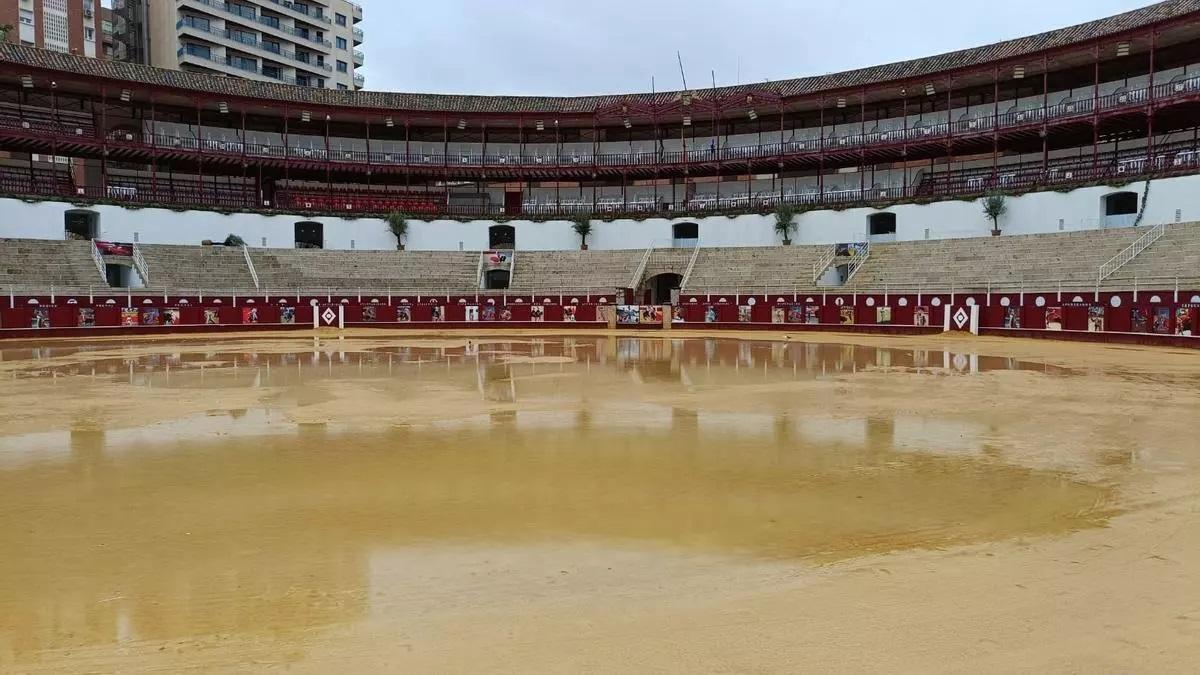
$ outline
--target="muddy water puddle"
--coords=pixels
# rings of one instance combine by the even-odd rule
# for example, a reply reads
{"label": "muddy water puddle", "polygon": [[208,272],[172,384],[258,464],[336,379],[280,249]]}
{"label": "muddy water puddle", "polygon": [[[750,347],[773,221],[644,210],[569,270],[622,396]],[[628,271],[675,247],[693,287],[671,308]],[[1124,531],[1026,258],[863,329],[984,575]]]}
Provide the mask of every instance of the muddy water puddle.
{"label": "muddy water puddle", "polygon": [[635,550],[690,559],[823,563],[874,553],[1062,533],[1103,524],[1113,508],[1113,485],[1010,460],[1005,452],[1032,431],[975,409],[933,413],[913,403],[922,386],[949,400],[978,394],[981,378],[996,370],[1019,373],[1024,384],[1075,377],[1073,371],[1025,361],[969,354],[828,344],[749,343],[726,340],[567,338],[424,347],[315,343],[261,352],[192,344],[123,351],[114,347],[10,349],[0,353],[8,399],[54,402],[42,429],[17,433],[0,425],[0,658],[78,646],[229,633],[255,635],[356,621],[370,614],[373,588],[414,582],[401,572],[382,578],[372,572],[379,557],[451,546],[464,566],[497,550],[588,547],[599,557]]}

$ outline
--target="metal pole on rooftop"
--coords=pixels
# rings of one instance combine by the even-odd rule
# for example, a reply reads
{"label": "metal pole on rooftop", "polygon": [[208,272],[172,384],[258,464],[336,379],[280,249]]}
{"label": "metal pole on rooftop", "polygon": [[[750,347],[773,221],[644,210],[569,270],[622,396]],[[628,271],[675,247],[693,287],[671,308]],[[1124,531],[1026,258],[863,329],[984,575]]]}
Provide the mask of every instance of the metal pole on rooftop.
{"label": "metal pole on rooftop", "polygon": [[1097,172],[1098,164],[1099,130],[1099,113],[1100,59],[1100,48],[1098,42],[1093,48],[1094,65],[1093,69],[1094,73],[1093,92],[1093,117],[1092,121],[1093,129],[1093,150],[1092,176],[1093,180]]}
{"label": "metal pole on rooftop", "polygon": [[1147,172],[1153,172],[1155,168],[1153,154],[1155,145],[1154,138],[1154,116],[1155,112],[1154,103],[1155,95],[1154,84],[1157,31],[1152,28],[1150,36],[1149,67],[1149,80],[1147,102]]}

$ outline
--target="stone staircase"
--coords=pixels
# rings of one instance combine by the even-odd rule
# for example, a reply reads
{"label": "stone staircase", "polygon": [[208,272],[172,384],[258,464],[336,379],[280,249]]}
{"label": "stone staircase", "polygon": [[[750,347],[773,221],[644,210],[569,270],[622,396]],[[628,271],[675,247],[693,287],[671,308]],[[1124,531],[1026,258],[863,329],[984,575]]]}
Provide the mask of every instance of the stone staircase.
{"label": "stone staircase", "polygon": [[614,289],[627,287],[644,254],[644,249],[581,251],[538,251],[524,250],[518,251],[514,274],[510,284],[510,290],[525,292],[545,290],[613,292]]}
{"label": "stone staircase", "polygon": [[436,294],[478,292],[479,252],[435,251],[369,251],[302,249],[249,249],[263,291],[285,292],[300,289],[315,291],[357,292],[361,291]]}
{"label": "stone staircase", "polygon": [[1138,228],[1045,234],[918,241],[872,244],[870,256],[846,289],[862,291],[936,289],[967,291],[984,291],[990,283],[996,289],[1037,288],[1055,288],[1060,282],[1064,287],[1083,288],[1094,287],[1100,266],[1135,241],[1144,231]]}
{"label": "stone staircase", "polygon": [[9,288],[19,291],[23,288],[27,290],[49,291],[50,287],[66,292],[82,292],[92,288],[99,289],[108,287],[92,258],[90,241],[66,240],[0,239],[0,292],[8,293]]}
{"label": "stone staircase", "polygon": [[826,245],[816,246],[727,247],[702,248],[685,291],[694,293],[717,292],[733,292],[740,289],[746,292],[761,292],[765,288],[770,292],[807,291],[815,288],[813,278],[813,266],[830,247]]}
{"label": "stone staircase", "polygon": [[255,291],[255,286],[241,247],[164,245],[140,244],[138,247],[148,267],[149,288],[177,291],[181,290],[202,289],[208,291]]}
{"label": "stone staircase", "polygon": [[1145,288],[1168,289],[1173,288],[1177,278],[1181,287],[1192,289],[1200,288],[1200,223],[1167,224],[1165,234],[1137,257],[1122,267],[1102,283],[1103,288],[1131,288],[1136,282],[1139,287]]}

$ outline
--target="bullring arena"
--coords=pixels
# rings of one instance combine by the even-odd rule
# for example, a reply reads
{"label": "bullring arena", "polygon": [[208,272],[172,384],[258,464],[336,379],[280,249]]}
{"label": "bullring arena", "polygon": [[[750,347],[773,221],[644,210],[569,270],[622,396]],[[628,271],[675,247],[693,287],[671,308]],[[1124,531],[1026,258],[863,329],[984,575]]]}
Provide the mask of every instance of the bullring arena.
{"label": "bullring arena", "polygon": [[1189,672],[1200,659],[1200,463],[1194,427],[1200,392],[1200,2],[1169,0],[1121,15],[977,49],[818,77],[685,91],[566,98],[325,91],[162,70],[0,43],[0,613],[0,669],[13,672],[288,671],[292,672],[966,670]]}

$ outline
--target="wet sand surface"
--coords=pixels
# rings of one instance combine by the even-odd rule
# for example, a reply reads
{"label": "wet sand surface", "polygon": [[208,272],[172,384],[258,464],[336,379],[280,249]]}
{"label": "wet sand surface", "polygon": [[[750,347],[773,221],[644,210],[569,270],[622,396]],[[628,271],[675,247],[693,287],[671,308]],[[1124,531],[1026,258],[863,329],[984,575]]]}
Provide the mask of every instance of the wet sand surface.
{"label": "wet sand surface", "polygon": [[1200,659],[1200,353],[997,339],[760,334],[741,339],[686,333],[660,335],[392,334],[360,330],[347,339],[278,337],[0,345],[0,670],[19,672],[260,671],[330,672],[951,670],[1190,671]]}

